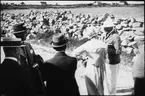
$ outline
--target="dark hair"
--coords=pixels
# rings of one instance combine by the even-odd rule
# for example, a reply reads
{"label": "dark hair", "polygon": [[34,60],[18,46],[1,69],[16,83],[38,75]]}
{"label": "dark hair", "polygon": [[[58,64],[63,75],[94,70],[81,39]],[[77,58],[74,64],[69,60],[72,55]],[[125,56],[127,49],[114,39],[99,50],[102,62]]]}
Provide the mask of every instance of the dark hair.
{"label": "dark hair", "polygon": [[18,57],[19,50],[18,52],[19,48],[17,47],[3,47],[3,49],[6,57],[7,56],[10,57],[8,56],[13,57],[19,58]]}
{"label": "dark hair", "polygon": [[61,47],[52,47],[57,51],[65,51],[66,49],[66,45],[65,45]]}
{"label": "dark hair", "polygon": [[27,35],[28,37],[29,32],[28,31],[30,30],[25,30],[25,32],[16,33],[14,34],[17,38],[21,38],[23,42],[24,40],[25,42]]}

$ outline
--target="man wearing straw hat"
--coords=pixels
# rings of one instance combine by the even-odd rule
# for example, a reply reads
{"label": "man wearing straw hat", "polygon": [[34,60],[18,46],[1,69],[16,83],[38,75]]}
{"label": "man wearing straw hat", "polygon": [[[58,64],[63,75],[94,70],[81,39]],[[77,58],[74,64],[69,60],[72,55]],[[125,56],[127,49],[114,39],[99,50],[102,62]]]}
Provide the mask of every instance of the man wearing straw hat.
{"label": "man wearing straw hat", "polygon": [[44,92],[44,88],[43,83],[41,79],[41,73],[40,75],[39,70],[36,70],[38,69],[33,67],[34,65],[39,63],[43,63],[43,60],[41,56],[40,55],[36,55],[33,48],[32,47],[29,43],[25,41],[27,36],[29,33],[27,31],[26,27],[24,27],[24,23],[18,23],[20,24],[15,24],[13,27],[13,33],[17,38],[21,38],[23,43],[26,46],[22,48],[20,48],[20,63],[23,68],[29,72],[29,76],[31,80],[31,83],[34,88],[36,93],[39,94],[43,94]]}
{"label": "man wearing straw hat", "polygon": [[34,90],[32,89],[27,72],[28,71],[26,71],[21,67],[19,62],[20,58],[19,49],[20,48],[22,47],[21,43],[21,39],[19,38],[3,37],[5,38],[1,38],[1,42],[0,42],[5,54],[5,58],[3,62],[2,63],[1,65],[0,63],[0,96],[35,96]]}
{"label": "man wearing straw hat", "polygon": [[120,57],[121,51],[121,42],[118,32],[117,32],[113,23],[110,17],[109,16],[103,24],[102,28],[106,35],[104,39],[104,40],[106,43],[108,47],[107,46],[108,59],[109,63],[108,61],[109,64],[105,64],[109,67],[106,67],[109,69],[110,77],[110,85],[109,94],[112,95],[116,95],[117,79],[118,74],[119,70]]}
{"label": "man wearing straw hat", "polygon": [[42,73],[42,75],[44,79],[47,83],[46,84],[47,96],[80,96],[76,80],[75,79],[75,73],[77,66],[77,59],[73,57],[68,56],[65,52],[66,48],[67,41],[68,41],[65,36],[61,33],[57,33],[53,35],[51,45],[56,51],[57,52],[54,56],[54,57],[48,60],[42,65],[40,65],[40,69]]}

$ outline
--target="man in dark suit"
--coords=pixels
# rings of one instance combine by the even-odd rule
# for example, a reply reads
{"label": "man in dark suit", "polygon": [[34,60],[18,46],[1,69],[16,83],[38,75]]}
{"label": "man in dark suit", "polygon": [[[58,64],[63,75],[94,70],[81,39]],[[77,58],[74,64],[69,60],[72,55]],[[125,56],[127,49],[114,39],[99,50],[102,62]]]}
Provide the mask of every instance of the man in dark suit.
{"label": "man in dark suit", "polygon": [[13,31],[14,29],[13,33],[17,38],[21,38],[22,39],[22,43],[26,46],[22,48],[20,48],[20,63],[23,68],[28,71],[29,74],[28,74],[31,81],[31,83],[37,94],[44,94],[44,85],[41,79],[41,77],[39,72],[40,71],[33,67],[34,65],[40,62],[43,62],[43,60],[41,56],[40,55],[36,55],[33,48],[32,47],[29,42],[26,42],[26,38],[29,33],[27,29],[26,28],[25,26],[24,28],[24,23],[21,23],[17,24],[13,26]]}
{"label": "man in dark suit", "polygon": [[13,38],[15,39],[11,38],[3,38],[1,41],[1,46],[3,46],[4,54],[5,52],[5,57],[4,61],[0,65],[0,96],[36,96],[33,89],[32,88],[30,84],[30,82],[27,71],[26,71],[20,66],[19,61],[20,54],[19,53],[19,48],[21,47],[20,43],[21,45],[21,39]]}
{"label": "man in dark suit", "polygon": [[47,96],[78,96],[80,95],[79,92],[76,80],[75,79],[75,73],[77,66],[77,59],[73,57],[68,56],[65,52],[67,40],[61,33],[57,33],[53,35],[51,44],[52,46],[57,52],[54,57],[46,61],[44,64],[40,65],[40,69],[42,74],[43,79],[47,82],[46,83]]}

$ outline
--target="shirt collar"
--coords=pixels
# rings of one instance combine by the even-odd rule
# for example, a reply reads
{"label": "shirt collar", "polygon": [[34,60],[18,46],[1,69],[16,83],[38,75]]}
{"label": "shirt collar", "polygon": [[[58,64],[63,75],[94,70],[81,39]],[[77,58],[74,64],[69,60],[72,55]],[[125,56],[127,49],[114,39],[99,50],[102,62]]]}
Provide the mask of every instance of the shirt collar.
{"label": "shirt collar", "polygon": [[17,62],[18,62],[17,58],[13,57],[5,57],[5,59],[11,59]]}

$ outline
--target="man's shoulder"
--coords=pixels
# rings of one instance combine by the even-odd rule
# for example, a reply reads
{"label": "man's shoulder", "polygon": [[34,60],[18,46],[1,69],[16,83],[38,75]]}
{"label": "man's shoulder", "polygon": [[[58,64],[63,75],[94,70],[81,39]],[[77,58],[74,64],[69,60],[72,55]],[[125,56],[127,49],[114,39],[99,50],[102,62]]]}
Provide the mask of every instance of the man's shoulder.
{"label": "man's shoulder", "polygon": [[108,39],[109,40],[115,40],[121,37],[119,35],[118,33],[113,33],[115,34],[110,35]]}
{"label": "man's shoulder", "polygon": [[1,68],[6,71],[7,68],[9,71],[15,72],[19,72],[18,73],[23,71],[24,70],[19,64],[19,63],[14,60],[9,59],[7,59],[5,60],[4,61],[1,65]]}
{"label": "man's shoulder", "polygon": [[67,61],[73,62],[77,62],[77,59],[74,57],[72,57],[67,55],[65,56],[55,56],[45,61],[46,64],[53,64],[54,62],[58,62],[58,59],[60,61],[61,59],[61,62],[69,62]]}
{"label": "man's shoulder", "polygon": [[67,56],[69,59],[73,61],[77,61],[77,59],[75,57]]}
{"label": "man's shoulder", "polygon": [[5,59],[2,63],[2,65],[7,65],[18,64],[18,62],[12,59]]}
{"label": "man's shoulder", "polygon": [[28,46],[32,46],[31,45],[28,41],[24,41],[24,45]]}

